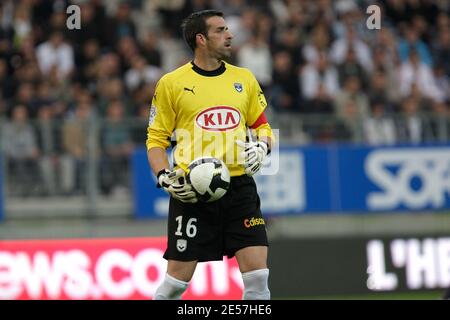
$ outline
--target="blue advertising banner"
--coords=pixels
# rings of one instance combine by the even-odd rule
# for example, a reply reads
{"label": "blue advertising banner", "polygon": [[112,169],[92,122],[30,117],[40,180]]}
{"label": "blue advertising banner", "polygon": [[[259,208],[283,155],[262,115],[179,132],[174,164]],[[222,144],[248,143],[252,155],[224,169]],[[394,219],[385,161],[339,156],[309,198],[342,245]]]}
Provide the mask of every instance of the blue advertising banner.
{"label": "blue advertising banner", "polygon": [[[316,145],[301,147],[281,147],[277,154],[272,154],[272,169],[255,176],[262,205],[264,215],[332,213],[360,213],[393,211],[436,210],[450,208],[450,145],[432,146],[413,146],[371,147],[360,145],[336,145]],[[150,173],[145,150],[138,150],[133,157],[133,175],[134,179],[135,215],[139,217],[163,217],[167,215],[168,197],[163,191],[155,188],[156,180]]]}

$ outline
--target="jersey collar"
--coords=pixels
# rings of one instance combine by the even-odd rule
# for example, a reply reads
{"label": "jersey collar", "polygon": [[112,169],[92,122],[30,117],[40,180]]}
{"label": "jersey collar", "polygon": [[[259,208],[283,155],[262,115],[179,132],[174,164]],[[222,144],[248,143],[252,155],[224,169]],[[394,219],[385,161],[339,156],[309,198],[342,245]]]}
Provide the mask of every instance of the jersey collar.
{"label": "jersey collar", "polygon": [[224,62],[222,62],[220,67],[214,70],[209,71],[201,69],[201,68],[196,65],[195,65],[193,61],[191,61],[192,66],[192,70],[201,75],[209,77],[218,76],[224,73],[226,69]]}

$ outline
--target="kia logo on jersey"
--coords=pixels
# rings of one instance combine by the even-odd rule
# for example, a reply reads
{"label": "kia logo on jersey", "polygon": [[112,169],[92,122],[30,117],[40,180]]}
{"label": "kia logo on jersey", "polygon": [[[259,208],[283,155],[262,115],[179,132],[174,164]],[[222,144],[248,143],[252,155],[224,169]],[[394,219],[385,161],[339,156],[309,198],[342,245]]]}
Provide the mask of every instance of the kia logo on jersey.
{"label": "kia logo on jersey", "polygon": [[240,112],[236,109],[232,107],[226,106],[215,106],[207,109],[199,113],[196,118],[196,122],[198,126],[205,130],[212,131],[225,131],[230,130],[235,128],[239,125],[241,118]]}

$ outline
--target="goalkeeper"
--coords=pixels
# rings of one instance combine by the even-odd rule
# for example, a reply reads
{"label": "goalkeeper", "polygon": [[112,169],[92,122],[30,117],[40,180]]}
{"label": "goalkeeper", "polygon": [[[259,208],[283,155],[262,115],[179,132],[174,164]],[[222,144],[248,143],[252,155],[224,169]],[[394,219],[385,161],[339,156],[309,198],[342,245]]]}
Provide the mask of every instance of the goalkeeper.
{"label": "goalkeeper", "polygon": [[[194,53],[193,60],[161,78],[157,85],[150,112],[147,141],[149,163],[158,180],[158,185],[170,194],[168,221],[168,242],[164,257],[168,262],[166,277],[155,293],[155,299],[180,299],[193,275],[198,262],[217,260],[222,260],[223,256],[236,257],[244,284],[243,299],[271,299],[268,284],[269,270],[267,264],[268,244],[265,224],[260,208],[260,201],[253,176],[258,171],[271,149],[273,134],[264,114],[267,104],[263,93],[253,74],[249,70],[231,65],[222,60],[231,57],[233,36],[227,27],[221,11],[207,10],[191,14],[183,23],[184,38]],[[201,156],[211,156],[221,159],[226,163],[231,175],[230,188],[223,198],[211,203],[199,202],[194,191],[184,178],[187,167],[200,147]],[[170,169],[166,152],[173,134],[177,137],[174,157],[175,169]],[[246,142],[247,127],[256,131],[257,138],[256,142]],[[259,223],[249,224],[252,219]]]}

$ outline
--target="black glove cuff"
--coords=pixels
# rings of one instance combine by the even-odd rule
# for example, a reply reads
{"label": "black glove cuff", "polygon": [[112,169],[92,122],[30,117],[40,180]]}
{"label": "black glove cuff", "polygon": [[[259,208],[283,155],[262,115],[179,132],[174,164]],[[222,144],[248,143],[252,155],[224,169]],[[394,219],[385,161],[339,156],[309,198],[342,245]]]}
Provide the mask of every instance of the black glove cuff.
{"label": "black glove cuff", "polygon": [[163,174],[171,172],[169,170],[165,168],[165,169],[160,170],[157,174],[157,182],[156,187],[158,188],[162,188],[162,187],[159,183],[159,177]]}

